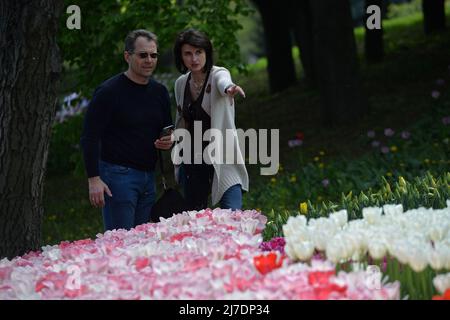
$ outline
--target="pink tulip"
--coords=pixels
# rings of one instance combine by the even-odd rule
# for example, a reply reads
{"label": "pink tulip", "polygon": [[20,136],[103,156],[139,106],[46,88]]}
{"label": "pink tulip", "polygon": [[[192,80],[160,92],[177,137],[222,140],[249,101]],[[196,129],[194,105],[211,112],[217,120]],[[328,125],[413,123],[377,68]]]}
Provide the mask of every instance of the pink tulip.
{"label": "pink tulip", "polygon": [[[251,300],[260,299],[298,299],[302,298],[319,299],[399,299],[399,286],[386,286],[374,291],[364,289],[364,277],[356,273],[346,273],[334,274],[334,265],[324,260],[313,259],[310,265],[292,262],[282,253],[285,245],[284,238],[279,237],[263,244],[261,235],[268,218],[254,210],[236,211],[216,209],[208,209],[201,212],[186,212],[160,223],[142,225],[128,231],[124,230],[109,231],[100,235],[94,240],[87,239],[73,242],[62,242],[59,246],[45,247],[42,252],[35,252],[10,260],[0,260],[0,299],[221,299],[246,298]],[[269,250],[266,254],[261,255],[261,250]]]}

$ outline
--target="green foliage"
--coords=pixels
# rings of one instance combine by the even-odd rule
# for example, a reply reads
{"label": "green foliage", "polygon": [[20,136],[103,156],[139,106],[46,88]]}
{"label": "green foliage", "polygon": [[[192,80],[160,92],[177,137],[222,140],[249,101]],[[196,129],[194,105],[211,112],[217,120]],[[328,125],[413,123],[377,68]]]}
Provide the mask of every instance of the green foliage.
{"label": "green foliage", "polygon": [[[342,193],[339,201],[325,201],[314,203],[307,199],[308,209],[307,216],[311,218],[315,218],[323,216],[327,216],[331,213],[339,210],[346,209],[348,213],[349,219],[357,219],[362,218],[362,209],[368,207],[376,206],[381,207],[385,204],[402,204],[405,211],[411,209],[422,207],[433,208],[437,209],[446,207],[446,200],[450,199],[450,172],[447,172],[437,177],[428,172],[423,177],[416,177],[410,182],[401,177],[395,182],[391,182],[382,176],[379,181],[380,187],[376,189],[370,188],[355,194],[351,191],[348,194]],[[272,210],[267,215],[270,220],[264,232],[264,239],[270,239],[277,236],[282,236],[282,227],[286,222],[290,215],[295,216],[299,214],[299,210],[285,210],[277,211]]]}
{"label": "green foliage", "polygon": [[[390,20],[394,20],[400,21],[399,18],[405,18],[418,17],[423,15],[422,10],[422,4],[423,0],[411,0],[410,2],[398,3],[399,4],[390,3],[388,9],[387,18]],[[447,14],[450,12],[450,0],[445,0],[445,10]]]}
{"label": "green foliage", "polygon": [[422,10],[422,5],[421,7],[422,0],[412,0],[412,1],[404,3],[390,3],[388,7],[388,11],[387,16],[390,19],[408,16],[410,16],[414,14],[420,14]]}
{"label": "green foliage", "polygon": [[104,231],[101,210],[92,207],[89,202],[88,185],[86,176],[76,176],[67,174],[60,176],[48,176],[45,184],[44,201],[45,205],[44,212],[44,219],[42,229],[42,240],[41,245],[53,245],[65,241],[71,241],[89,238],[95,238],[96,234]]}
{"label": "green foliage", "polygon": [[[299,203],[307,203],[309,217],[319,217],[341,209],[347,209],[351,220],[361,217],[362,208],[372,206],[381,206],[387,203],[402,203],[405,209],[416,208],[420,206],[439,208],[445,207],[445,201],[450,198],[450,174],[448,170],[450,161],[450,127],[443,119],[447,119],[450,102],[448,95],[444,93],[439,99],[430,99],[428,111],[422,118],[409,128],[410,135],[406,140],[398,129],[394,136],[386,137],[383,127],[375,128],[375,138],[369,138],[364,132],[357,141],[353,144],[367,147],[365,155],[354,158],[328,156],[324,151],[309,156],[302,152],[297,155],[297,165],[288,170],[281,167],[278,176],[262,179],[244,199],[244,207],[259,209],[268,216],[269,221],[264,235],[266,239],[282,235],[282,225],[286,223],[289,216],[299,214]],[[380,152],[380,148],[372,148],[371,143],[376,139],[390,151],[385,154]]]}
{"label": "green foliage", "polygon": [[[360,145],[365,152],[363,156],[352,158],[341,156],[329,156],[323,151],[309,155],[300,150],[295,155],[297,159],[291,159],[290,169],[282,168],[275,177],[261,177],[253,183],[253,188],[244,199],[244,206],[248,208],[257,208],[269,213],[272,209],[278,212],[297,210],[300,203],[308,200],[314,203],[328,202],[337,203],[342,200],[342,193],[346,196],[351,192],[355,195],[362,191],[381,189],[384,184],[381,177],[392,183],[398,180],[400,176],[409,181],[413,181],[415,177],[425,176],[428,172],[433,175],[439,176],[448,171],[450,155],[450,126],[444,124],[442,120],[448,113],[450,102],[444,94],[442,102],[433,101],[428,113],[409,129],[410,135],[406,140],[399,129],[392,137],[385,137],[383,128],[376,129],[374,138],[369,139],[364,132],[360,135],[359,140],[353,142],[354,146]],[[384,154],[377,148],[371,147],[372,139],[376,139],[387,148],[388,153]]]}
{"label": "green foliage", "polygon": [[[115,1],[105,0],[99,1],[79,0],[75,3],[81,8],[81,30],[70,30],[66,28],[67,15],[62,15],[59,42],[64,59],[69,65],[78,80],[77,87],[85,96],[89,96],[97,85],[126,67],[123,57],[124,41],[127,33],[135,29],[144,28],[157,34],[160,51],[171,50],[174,41],[177,34],[186,28],[193,27],[206,32],[211,39],[218,55],[217,63],[230,67],[244,68],[240,61],[239,48],[237,44],[236,33],[241,27],[236,17],[240,15],[248,15],[249,9],[244,0],[235,0],[231,1],[221,0],[214,1],[200,0],[171,1],[165,0],[121,0]],[[74,2],[65,0],[67,6]]]}
{"label": "green foliage", "polygon": [[69,118],[68,120],[62,123],[56,123],[52,129],[52,134],[50,142],[47,166],[47,170],[50,175],[54,176],[58,175],[75,174],[81,175],[84,171],[81,149],[80,148],[80,140],[83,122],[83,115],[79,114]]}
{"label": "green foliage", "polygon": [[[439,270],[435,270],[428,266],[422,271],[418,272],[414,271],[408,263],[401,263],[394,257],[388,254],[383,259],[373,260],[368,253],[366,256],[358,261],[356,270],[367,270],[367,266],[378,266],[383,275],[381,280],[391,283],[397,280],[400,284],[400,296],[402,299],[417,300],[431,300],[433,296],[438,294],[433,285],[433,279],[439,274],[446,273],[445,269]],[[336,272],[342,271],[349,272],[356,271],[351,260],[336,264]]]}
{"label": "green foliage", "polygon": [[245,62],[254,63],[254,59],[264,56],[265,50],[263,28],[261,28],[262,23],[261,18],[259,12],[251,1],[248,1],[249,6],[253,9],[248,16],[239,17],[239,20],[242,24],[242,29],[238,32],[238,36],[237,36],[242,58]]}

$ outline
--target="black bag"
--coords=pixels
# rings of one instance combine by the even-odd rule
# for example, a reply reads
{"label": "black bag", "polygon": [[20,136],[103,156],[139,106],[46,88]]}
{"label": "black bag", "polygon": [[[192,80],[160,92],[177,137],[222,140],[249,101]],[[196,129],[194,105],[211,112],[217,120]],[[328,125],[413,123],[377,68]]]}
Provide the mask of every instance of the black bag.
{"label": "black bag", "polygon": [[187,210],[187,206],[185,204],[185,200],[181,194],[176,190],[172,188],[169,188],[164,191],[163,195],[159,198],[152,208],[151,215],[151,222],[159,222],[161,217],[166,218],[170,218],[175,214],[180,213]]}
{"label": "black bag", "polygon": [[159,222],[161,217],[165,218],[169,218],[178,213],[188,210],[188,204],[180,193],[176,190],[172,188],[167,188],[166,181],[165,181],[163,164],[162,155],[160,150],[158,150],[162,179],[162,183],[164,190],[164,192],[160,198],[156,201],[151,210],[151,214],[150,216],[151,222]]}

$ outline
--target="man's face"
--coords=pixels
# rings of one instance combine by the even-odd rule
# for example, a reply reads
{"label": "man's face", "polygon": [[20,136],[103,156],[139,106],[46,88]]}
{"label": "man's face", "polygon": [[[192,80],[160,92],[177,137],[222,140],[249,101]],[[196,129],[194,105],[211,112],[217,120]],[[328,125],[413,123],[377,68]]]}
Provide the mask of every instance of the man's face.
{"label": "man's face", "polygon": [[158,53],[155,41],[151,41],[144,37],[138,37],[135,42],[135,50],[131,53],[125,52],[125,58],[129,65],[129,70],[136,76],[142,78],[149,78],[152,74],[157,64],[157,57],[151,57]]}

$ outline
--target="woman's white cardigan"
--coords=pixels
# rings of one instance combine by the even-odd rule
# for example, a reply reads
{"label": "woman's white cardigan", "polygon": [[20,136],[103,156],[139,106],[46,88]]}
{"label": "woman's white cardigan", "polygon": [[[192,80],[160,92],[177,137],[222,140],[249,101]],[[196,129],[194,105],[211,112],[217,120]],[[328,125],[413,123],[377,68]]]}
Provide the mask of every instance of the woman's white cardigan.
{"label": "woman's white cardigan", "polygon": [[[231,129],[236,133],[234,101],[225,93],[225,88],[232,84],[231,76],[228,70],[222,67],[213,66],[206,84],[206,88],[202,102],[202,108],[211,116],[211,128],[219,129],[222,133],[225,141],[226,129]],[[234,133],[234,154],[236,155],[237,163],[231,164],[221,164],[213,163],[215,172],[211,191],[212,197],[212,205],[216,205],[221,199],[225,191],[230,187],[240,183],[243,190],[248,191],[249,185],[249,180],[248,175],[239,145],[238,136]],[[175,83],[175,96],[177,107],[176,122],[176,128],[186,128],[181,112],[183,106],[185,89],[189,73],[179,76]],[[175,166],[175,177],[178,182],[178,172],[179,166]],[[223,154],[225,160],[225,142],[222,155]]]}

